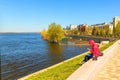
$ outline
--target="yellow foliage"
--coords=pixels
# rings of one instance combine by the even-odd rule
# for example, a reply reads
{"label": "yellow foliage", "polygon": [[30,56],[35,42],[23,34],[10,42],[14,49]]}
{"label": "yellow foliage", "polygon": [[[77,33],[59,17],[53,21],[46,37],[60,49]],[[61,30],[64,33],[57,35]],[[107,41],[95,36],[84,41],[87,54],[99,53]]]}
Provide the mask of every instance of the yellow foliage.
{"label": "yellow foliage", "polygon": [[42,38],[47,40],[48,38],[48,34],[47,29],[46,31],[45,29],[41,31]]}

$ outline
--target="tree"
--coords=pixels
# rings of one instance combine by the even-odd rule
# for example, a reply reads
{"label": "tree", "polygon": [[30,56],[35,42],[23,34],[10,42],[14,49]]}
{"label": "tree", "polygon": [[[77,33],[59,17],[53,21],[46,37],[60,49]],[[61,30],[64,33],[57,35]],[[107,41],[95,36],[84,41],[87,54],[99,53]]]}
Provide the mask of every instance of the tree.
{"label": "tree", "polygon": [[115,29],[115,36],[120,37],[120,21],[119,21],[116,26]]}
{"label": "tree", "polygon": [[76,29],[72,29],[74,30],[70,30],[71,34],[74,34],[76,35],[80,32]]}
{"label": "tree", "polygon": [[94,26],[92,31],[92,35],[99,36],[100,34],[100,30],[98,26]]}
{"label": "tree", "polygon": [[43,29],[41,32],[42,38],[46,40],[48,39],[48,35],[47,30]]}
{"label": "tree", "polygon": [[95,35],[95,27],[93,27],[92,31],[92,35]]}
{"label": "tree", "polygon": [[106,33],[105,32],[105,36],[110,36],[110,32],[109,25],[104,25],[103,28]]}
{"label": "tree", "polygon": [[104,37],[106,33],[105,34],[105,30],[101,29],[100,30],[100,36]]}
{"label": "tree", "polygon": [[85,31],[86,35],[91,35],[92,33],[92,28],[91,30],[90,26],[87,26]]}
{"label": "tree", "polygon": [[60,41],[64,38],[64,32],[61,26],[61,25],[54,23],[53,23],[49,25],[48,32],[48,39],[50,42],[54,42],[58,43]]}

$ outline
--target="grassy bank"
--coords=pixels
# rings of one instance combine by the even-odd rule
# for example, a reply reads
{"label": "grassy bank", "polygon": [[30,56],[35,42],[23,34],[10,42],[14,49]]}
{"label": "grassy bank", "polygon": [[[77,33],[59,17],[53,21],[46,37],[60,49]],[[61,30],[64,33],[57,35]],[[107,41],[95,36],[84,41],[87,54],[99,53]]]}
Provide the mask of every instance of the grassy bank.
{"label": "grassy bank", "polygon": [[100,51],[102,51],[106,49],[115,43],[117,41],[113,41],[100,48]]}
{"label": "grassy bank", "polygon": [[[80,67],[82,65],[79,65],[80,61],[82,61],[84,58],[85,54],[82,55],[78,57],[68,61],[60,65],[48,70],[43,72],[30,77],[27,79],[25,80],[63,80],[67,79],[67,77],[71,75],[74,71]],[[102,52],[104,50],[113,44],[115,41],[114,42],[110,42],[110,43],[100,48]]]}

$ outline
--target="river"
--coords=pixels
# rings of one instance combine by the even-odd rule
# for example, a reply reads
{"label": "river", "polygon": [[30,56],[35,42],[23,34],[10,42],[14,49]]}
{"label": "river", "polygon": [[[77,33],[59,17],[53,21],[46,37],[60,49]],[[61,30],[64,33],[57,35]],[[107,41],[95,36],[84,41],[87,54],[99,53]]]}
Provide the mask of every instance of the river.
{"label": "river", "polygon": [[0,34],[0,48],[1,64],[2,80],[17,80],[17,79],[27,75],[29,74],[45,68],[60,62],[70,58],[78,55],[86,51],[89,46],[72,46],[54,44],[49,43],[41,38],[41,35],[36,33],[17,33],[15,34]]}

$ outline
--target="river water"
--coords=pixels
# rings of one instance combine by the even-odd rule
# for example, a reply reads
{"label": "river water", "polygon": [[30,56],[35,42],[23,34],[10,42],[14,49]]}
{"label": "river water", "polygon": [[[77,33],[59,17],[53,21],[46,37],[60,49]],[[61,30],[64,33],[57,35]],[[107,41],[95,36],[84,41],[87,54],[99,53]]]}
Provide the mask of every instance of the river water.
{"label": "river water", "polygon": [[34,33],[21,33],[19,34],[0,34],[0,46],[1,64],[2,80],[17,80],[17,79],[27,75],[29,74],[45,68],[60,62],[75,56],[80,54],[86,51],[89,46],[68,46],[48,43],[48,42],[42,39],[40,34]]}

